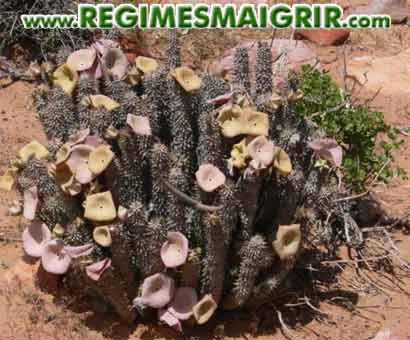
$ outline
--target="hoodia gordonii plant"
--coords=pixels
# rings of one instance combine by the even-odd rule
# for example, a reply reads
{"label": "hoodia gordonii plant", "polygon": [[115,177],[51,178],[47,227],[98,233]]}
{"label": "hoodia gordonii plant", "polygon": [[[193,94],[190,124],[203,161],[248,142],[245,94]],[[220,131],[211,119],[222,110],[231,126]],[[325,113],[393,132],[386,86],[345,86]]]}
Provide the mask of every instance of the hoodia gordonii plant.
{"label": "hoodia gordonii plant", "polygon": [[[358,229],[349,213],[349,206],[337,201],[337,180],[334,170],[340,165],[341,148],[310,124],[295,117],[294,104],[303,94],[289,80],[284,89],[275,89],[272,83],[272,60],[268,44],[258,44],[255,78],[249,76],[251,66],[247,49],[238,49],[234,59],[234,75],[231,83],[210,74],[199,74],[182,65],[176,33],[171,32],[167,63],[163,65],[151,58],[139,57],[131,65],[115,41],[100,40],[87,49],[76,51],[50,76],[50,84],[39,88],[35,95],[36,108],[48,140],[48,148],[34,141],[23,148],[0,182],[2,188],[11,189],[15,183],[24,196],[24,216],[33,222],[22,233],[26,254],[40,258],[45,270],[62,276],[69,294],[93,293],[112,305],[122,318],[131,322],[138,316],[158,315],[159,320],[180,331],[184,325],[204,324],[220,309],[231,310],[245,306],[259,306],[270,301],[295,266],[304,250],[325,246],[331,253],[342,240],[340,230],[350,230],[352,243]],[[324,234],[321,220],[331,226]]]}

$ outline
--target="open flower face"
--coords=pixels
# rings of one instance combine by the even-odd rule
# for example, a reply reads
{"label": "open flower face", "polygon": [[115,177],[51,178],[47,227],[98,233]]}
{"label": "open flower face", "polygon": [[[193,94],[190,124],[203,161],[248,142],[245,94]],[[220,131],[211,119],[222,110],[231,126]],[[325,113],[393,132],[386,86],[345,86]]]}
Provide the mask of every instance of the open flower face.
{"label": "open flower face", "polygon": [[152,134],[150,123],[148,118],[146,117],[129,114],[127,116],[127,125],[131,127],[131,128],[137,135],[148,136]]}
{"label": "open flower face", "polygon": [[333,166],[340,167],[342,163],[343,155],[343,151],[341,147],[337,144],[336,140],[332,139],[316,139],[308,143],[308,147],[310,147],[319,157],[324,159],[332,164]]}
{"label": "open flower face", "polygon": [[105,192],[87,196],[85,203],[85,210],[84,217],[90,220],[98,222],[108,222],[114,220],[116,217],[117,213],[112,196],[110,191]]}
{"label": "open flower face", "polygon": [[53,76],[53,83],[61,88],[64,92],[70,96],[72,95],[78,80],[78,73],[74,70],[70,68],[67,64],[63,64],[54,71]]}
{"label": "open flower face", "polygon": [[34,257],[41,257],[44,251],[46,244],[50,241],[52,236],[50,231],[48,227],[43,223],[41,221],[35,220],[24,230],[22,235],[23,245],[24,250],[27,255]]}
{"label": "open flower face", "polygon": [[274,163],[273,165],[276,170],[280,175],[284,176],[288,176],[292,171],[292,164],[289,155],[282,149],[278,147],[277,146],[274,159]]}
{"label": "open flower face", "polygon": [[74,196],[80,193],[82,189],[82,185],[76,180],[74,175],[66,163],[61,163],[56,165],[54,176],[57,184],[60,186],[64,193]]}
{"label": "open flower face", "polygon": [[62,274],[66,273],[71,263],[71,258],[64,250],[64,245],[63,240],[58,239],[48,241],[45,247],[41,257],[41,262],[43,267],[47,272],[55,274]]}
{"label": "open flower face", "polygon": [[194,288],[188,287],[180,287],[176,289],[174,297],[168,308],[169,312],[173,315],[180,320],[188,320],[193,314],[193,307],[197,304],[198,300],[197,294]]}
{"label": "open flower face", "polygon": [[36,213],[39,201],[38,195],[38,191],[36,186],[35,186],[25,190],[23,195],[24,197],[24,206],[23,215],[26,219],[30,220],[34,220]]}
{"label": "open flower face", "polygon": [[142,303],[153,308],[162,308],[170,302],[174,294],[175,288],[174,284],[174,280],[166,275],[161,273],[157,273],[145,279],[142,286],[142,294],[141,299]]}
{"label": "open flower face", "polygon": [[275,148],[272,142],[268,140],[265,136],[259,136],[252,141],[247,147],[248,152],[251,157],[254,160],[263,167],[269,166],[273,161],[274,156],[275,152]]}
{"label": "open flower face", "polygon": [[203,297],[193,308],[193,314],[195,318],[195,319],[199,325],[204,324],[210,319],[216,310],[217,309],[217,305],[215,301],[210,294],[208,294]]}
{"label": "open flower face", "polygon": [[48,157],[49,153],[47,149],[37,141],[33,141],[21,148],[19,151],[19,156],[23,162],[27,162],[31,156],[33,156],[38,159],[42,159]]}
{"label": "open flower face", "polygon": [[241,142],[234,145],[231,151],[231,161],[233,166],[239,169],[245,168],[247,163],[246,162],[249,156],[248,150],[246,144],[246,138],[244,138]]}
{"label": "open flower face", "polygon": [[288,259],[295,256],[300,247],[301,239],[301,232],[299,223],[292,225],[280,225],[276,235],[276,239],[273,243],[273,247],[275,251],[282,260]]}
{"label": "open flower face", "polygon": [[93,234],[93,238],[95,242],[103,247],[107,247],[111,246],[112,243],[112,239],[109,227],[107,226],[99,226],[94,229]]}
{"label": "open flower face", "polygon": [[120,104],[114,100],[106,96],[102,95],[92,95],[84,97],[83,97],[80,103],[85,106],[89,107],[90,106],[94,108],[103,108],[110,112],[111,111],[121,106],[120,105]]}
{"label": "open flower face", "polygon": [[218,118],[219,125],[222,127],[222,132],[225,137],[231,138],[240,135],[249,135],[253,136],[268,135],[269,125],[269,120],[267,114],[255,111],[249,108],[242,109],[239,105],[231,105],[221,109]]}
{"label": "open flower face", "polygon": [[55,274],[62,274],[66,273],[70,265],[73,258],[77,258],[81,256],[85,256],[90,255],[94,248],[94,246],[92,243],[80,246],[65,246],[61,239],[52,239],[47,242],[44,247],[44,250],[41,256],[41,262],[43,267],[47,272]]}
{"label": "open flower face", "polygon": [[240,117],[241,117],[242,111],[241,107],[237,105],[227,105],[220,110],[218,117],[218,122],[221,128],[222,128],[222,132],[225,137],[234,137],[240,135],[242,132],[242,125]]}
{"label": "open flower face", "polygon": [[161,249],[161,258],[165,266],[169,268],[175,268],[185,263],[187,259],[188,253],[188,240],[182,233],[178,232],[168,232],[167,237],[167,241],[163,245]]}
{"label": "open flower face", "polygon": [[70,144],[66,143],[57,151],[56,156],[56,165],[58,165],[66,161],[70,155],[72,146]]}
{"label": "open flower face", "polygon": [[225,176],[218,168],[211,164],[205,164],[201,165],[195,175],[199,186],[201,189],[207,192],[211,192],[215,190],[219,187],[225,184],[226,178]]}
{"label": "open flower face", "polygon": [[145,74],[155,71],[158,67],[158,64],[156,60],[154,59],[142,56],[138,56],[135,60],[135,62],[136,68]]}
{"label": "open flower face", "polygon": [[113,78],[117,80],[121,80],[125,75],[127,71],[128,65],[128,60],[126,56],[120,48],[108,48],[105,52],[102,58],[102,64],[108,72]]}
{"label": "open flower face", "polygon": [[114,158],[114,154],[111,150],[109,146],[103,145],[101,145],[92,151],[89,156],[89,160],[88,165],[89,169],[93,174],[94,175],[98,175],[105,171],[106,169]]}
{"label": "open flower face", "polygon": [[90,154],[95,149],[92,147],[84,144],[80,144],[73,147],[71,151],[70,155],[66,162],[71,171],[74,175],[77,181],[82,184],[87,184],[93,179],[93,175],[88,166]]}
{"label": "open flower face", "polygon": [[202,82],[201,78],[196,75],[194,71],[187,67],[177,67],[171,74],[171,75],[181,86],[186,92],[191,92],[197,90],[201,87],[202,83]]}
{"label": "open flower face", "polygon": [[92,49],[82,49],[72,53],[68,58],[66,63],[68,67],[72,70],[79,72],[84,71],[90,69],[93,65],[95,61],[96,57],[96,50],[91,48]]}
{"label": "open flower face", "polygon": [[255,136],[261,136],[259,135],[267,136],[269,131],[269,122],[268,115],[264,113],[253,110],[249,108],[245,108],[241,116],[242,124],[242,134],[245,134]]}

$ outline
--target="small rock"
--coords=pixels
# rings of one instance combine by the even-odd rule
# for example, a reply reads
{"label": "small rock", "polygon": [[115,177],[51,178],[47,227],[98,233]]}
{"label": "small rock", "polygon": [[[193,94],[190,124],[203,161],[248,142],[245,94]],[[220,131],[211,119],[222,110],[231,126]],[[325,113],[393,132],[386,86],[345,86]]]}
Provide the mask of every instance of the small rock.
{"label": "small rock", "polygon": [[365,6],[360,6],[351,10],[351,14],[365,14],[370,15],[383,14],[390,15],[393,24],[400,24],[406,22],[407,19],[410,18],[410,2],[407,0],[373,0],[369,5]]}
{"label": "small rock", "polygon": [[310,41],[318,44],[322,46],[329,46],[340,45],[344,43],[348,38],[350,34],[350,29],[300,29],[295,31],[295,38],[300,39],[306,39]]}

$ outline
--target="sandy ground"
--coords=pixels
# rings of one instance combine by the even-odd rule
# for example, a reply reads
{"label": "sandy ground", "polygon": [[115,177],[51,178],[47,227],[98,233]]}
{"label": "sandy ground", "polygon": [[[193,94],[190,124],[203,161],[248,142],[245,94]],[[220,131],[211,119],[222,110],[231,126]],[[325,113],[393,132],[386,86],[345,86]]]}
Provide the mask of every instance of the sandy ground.
{"label": "sandy ground", "polygon": [[[282,339],[286,337],[292,339],[371,339],[381,329],[394,328],[404,336],[410,336],[410,279],[404,276],[387,274],[370,274],[370,280],[377,282],[378,290],[363,279],[358,280],[357,273],[352,268],[343,272],[337,284],[323,289],[317,310],[305,307],[304,317],[300,319],[300,312],[297,306],[282,307],[280,311],[283,322],[290,330],[280,327],[278,314],[274,312],[236,312],[232,315],[222,315],[200,334],[202,339],[210,339],[212,335],[233,339]],[[102,306],[92,306],[99,312],[91,312],[88,305],[80,306],[57,293],[51,294],[42,290],[34,279],[37,266],[23,258],[20,239],[21,231],[26,222],[20,217],[7,216],[8,205],[19,196],[15,193],[6,194],[0,193],[0,339],[147,339],[179,339],[178,335],[163,327],[149,324],[126,326]],[[4,171],[18,149],[34,138],[44,143],[44,137],[32,106],[31,94],[33,86],[26,83],[18,82],[0,91],[0,174]],[[404,61],[395,57],[410,47],[410,27],[396,26],[388,31],[367,31],[353,32],[345,47],[322,47],[307,43],[317,53],[324,68],[328,69],[342,85],[341,73],[344,49],[348,66],[356,57],[370,57],[375,58],[392,57],[392,64],[396,63],[398,72]],[[244,30],[238,32],[189,32],[184,38],[184,58],[194,66],[204,67],[196,61],[220,55],[225,50],[239,43],[257,38],[267,38],[272,32],[252,32]],[[407,92],[410,83],[385,83],[371,105],[386,113],[386,120],[402,128],[410,126],[410,97]],[[377,183],[370,189],[384,204],[387,210],[399,216],[410,213],[410,180],[395,179],[388,185]],[[404,143],[397,155],[397,163],[410,172],[410,137],[402,135]],[[410,261],[410,237],[398,230],[394,235],[394,240],[404,259]],[[163,38],[162,33],[150,32],[143,48],[149,48],[153,55],[159,53]],[[356,95],[359,99],[372,98],[377,91],[366,84]],[[345,260],[348,256],[342,250],[340,257]],[[47,277],[43,277],[40,286],[47,282]]]}

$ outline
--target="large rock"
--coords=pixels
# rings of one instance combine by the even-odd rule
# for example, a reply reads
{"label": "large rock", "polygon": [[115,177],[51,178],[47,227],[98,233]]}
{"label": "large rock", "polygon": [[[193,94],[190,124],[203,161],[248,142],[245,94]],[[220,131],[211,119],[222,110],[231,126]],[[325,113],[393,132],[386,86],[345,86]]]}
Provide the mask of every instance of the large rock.
{"label": "large rock", "polygon": [[369,5],[356,7],[351,10],[351,13],[358,14],[369,14],[367,15],[385,14],[390,15],[393,24],[399,24],[405,22],[410,16],[410,0],[373,0]]}
{"label": "large rock", "polygon": [[[286,52],[287,56],[285,65],[281,70],[278,66],[277,68],[278,62],[274,65],[275,77],[275,81],[276,85],[280,86],[283,80],[283,73],[287,70],[294,70],[296,71],[300,69],[302,65],[307,64],[315,65],[316,63],[317,55],[307,46],[303,42],[289,39],[277,39],[273,41],[272,48],[273,61],[282,53]],[[257,44],[254,40],[226,51],[221,58],[209,62],[207,68],[209,72],[221,76],[230,77],[233,67],[233,56],[237,47],[246,47],[249,49],[250,61],[250,66],[251,70],[255,70]]]}
{"label": "large rock", "polygon": [[356,58],[352,60],[348,63],[348,75],[362,85],[364,85],[367,90],[374,91],[381,89],[384,95],[397,95],[401,96],[410,94],[410,68],[409,64],[410,56],[410,49],[408,49],[396,55],[387,57],[376,57],[368,56]]}
{"label": "large rock", "polygon": [[300,29],[295,32],[295,37],[301,39],[306,39],[310,41],[318,44],[322,46],[327,46],[340,45],[344,43],[348,38],[350,34],[350,29]]}

